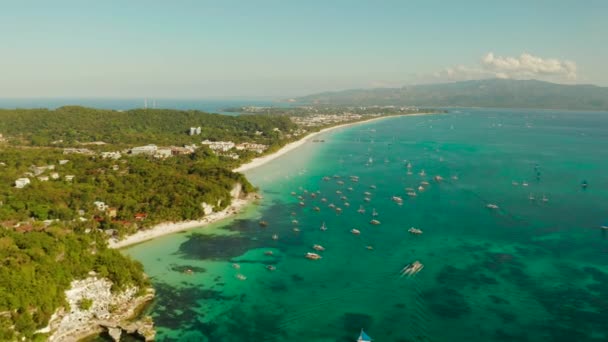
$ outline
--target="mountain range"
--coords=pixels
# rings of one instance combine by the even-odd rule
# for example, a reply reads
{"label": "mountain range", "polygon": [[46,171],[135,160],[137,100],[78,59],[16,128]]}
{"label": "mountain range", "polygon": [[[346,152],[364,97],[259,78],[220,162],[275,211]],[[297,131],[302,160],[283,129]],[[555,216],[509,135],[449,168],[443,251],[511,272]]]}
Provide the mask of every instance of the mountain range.
{"label": "mountain range", "polygon": [[448,83],[405,86],[400,88],[388,88],[358,89],[320,93],[301,97],[294,100],[301,103],[327,105],[401,105],[447,107],[475,107],[532,108],[608,111],[608,87],[603,87],[592,85],[567,85],[534,80],[492,79]]}

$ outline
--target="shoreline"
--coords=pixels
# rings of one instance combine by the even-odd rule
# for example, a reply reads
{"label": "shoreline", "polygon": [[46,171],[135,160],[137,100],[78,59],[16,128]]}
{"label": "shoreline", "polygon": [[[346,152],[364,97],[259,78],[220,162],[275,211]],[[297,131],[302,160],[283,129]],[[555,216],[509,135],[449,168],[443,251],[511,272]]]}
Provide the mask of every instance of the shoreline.
{"label": "shoreline", "polygon": [[171,222],[160,223],[147,229],[138,231],[134,234],[128,236],[122,240],[117,240],[113,238],[108,241],[108,248],[118,249],[141,243],[150,240],[163,236],[168,235],[190,229],[202,227],[231,217],[235,214],[239,213],[242,209],[253,203],[257,196],[249,196],[245,199],[234,199],[232,204],[221,211],[214,212],[198,220]]}
{"label": "shoreline", "polygon": [[[112,239],[108,240],[108,247],[116,249],[124,248],[163,236],[195,228],[200,228],[219,221],[229,218],[238,213],[244,208],[253,203],[257,196],[251,195],[244,199],[234,199],[232,204],[223,210],[218,212],[214,212],[198,220],[171,222],[161,223],[144,230],[141,230],[121,240]],[[310,133],[298,140],[287,144],[277,151],[268,155],[256,158],[245,164],[231,171],[236,172],[244,172],[261,166],[301,146],[317,135],[337,129],[389,118],[408,116],[419,116],[441,113],[413,113],[407,114],[381,116],[359,121],[346,123],[321,129],[320,131]]]}
{"label": "shoreline", "polygon": [[340,128],[352,126],[359,124],[366,123],[383,119],[408,116],[419,116],[437,114],[442,114],[440,113],[430,113],[426,112],[424,113],[415,113],[409,114],[389,115],[381,116],[359,121],[345,123],[321,129],[320,131],[310,133],[298,140],[287,144],[277,151],[268,155],[255,158],[249,162],[242,165],[237,168],[232,170],[234,172],[240,172],[242,173],[254,169],[267,163],[301,146],[307,142],[312,138],[318,135]]}

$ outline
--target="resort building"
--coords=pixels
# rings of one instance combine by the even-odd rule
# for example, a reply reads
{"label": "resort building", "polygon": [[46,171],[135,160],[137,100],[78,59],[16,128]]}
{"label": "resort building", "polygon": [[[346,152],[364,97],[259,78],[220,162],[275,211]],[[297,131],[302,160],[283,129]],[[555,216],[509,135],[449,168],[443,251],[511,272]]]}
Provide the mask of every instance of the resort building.
{"label": "resort building", "polygon": [[236,144],[236,149],[239,150],[245,150],[254,151],[258,153],[262,153],[268,148],[266,145],[253,143],[242,143],[237,145]]}
{"label": "resort building", "polygon": [[73,175],[66,175],[65,178],[65,180],[69,182],[73,181],[73,180],[75,176]]}
{"label": "resort building", "polygon": [[161,158],[162,159],[167,158],[172,156],[172,149],[170,148],[158,148],[154,156],[157,158]]}
{"label": "resort building", "polygon": [[54,172],[50,174],[50,178],[55,180],[58,179],[59,179],[59,174],[56,172]]}
{"label": "resort building", "polygon": [[18,188],[23,188],[27,185],[30,184],[30,179],[28,178],[20,178],[15,181],[15,187]]}
{"label": "resort building", "polygon": [[49,180],[49,176],[39,176],[38,179],[40,181],[47,181]]}
{"label": "resort building", "polygon": [[201,144],[209,146],[209,148],[215,152],[226,152],[235,147],[235,143],[231,141],[223,142],[225,141],[213,141],[205,140],[201,142]]}
{"label": "resort building", "polygon": [[193,136],[191,135],[200,135],[201,133],[201,127],[190,127],[189,134],[189,135]]}
{"label": "resort building", "polygon": [[143,154],[154,155],[158,149],[156,145],[152,144],[150,144],[145,146],[135,147],[131,149],[131,154],[134,155]]}

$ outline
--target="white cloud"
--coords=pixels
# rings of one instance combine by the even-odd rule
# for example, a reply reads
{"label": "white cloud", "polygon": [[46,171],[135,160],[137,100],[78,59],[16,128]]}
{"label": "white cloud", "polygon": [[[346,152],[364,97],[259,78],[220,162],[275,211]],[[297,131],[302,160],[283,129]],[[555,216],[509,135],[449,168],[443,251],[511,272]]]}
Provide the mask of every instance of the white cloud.
{"label": "white cloud", "polygon": [[446,68],[433,74],[434,78],[446,81],[457,81],[489,78],[514,79],[528,78],[559,80],[574,80],[577,76],[577,67],[575,63],[571,61],[551,58],[546,59],[526,53],[522,53],[519,57],[508,57],[496,56],[491,51],[481,58],[480,63],[476,66],[470,66],[460,65]]}
{"label": "white cloud", "polygon": [[577,68],[575,63],[570,61],[551,58],[546,59],[526,53],[522,53],[519,57],[507,57],[495,56],[491,51],[482,57],[482,66],[489,71],[506,75],[511,78],[545,76],[558,76],[565,77],[569,79],[576,79]]}

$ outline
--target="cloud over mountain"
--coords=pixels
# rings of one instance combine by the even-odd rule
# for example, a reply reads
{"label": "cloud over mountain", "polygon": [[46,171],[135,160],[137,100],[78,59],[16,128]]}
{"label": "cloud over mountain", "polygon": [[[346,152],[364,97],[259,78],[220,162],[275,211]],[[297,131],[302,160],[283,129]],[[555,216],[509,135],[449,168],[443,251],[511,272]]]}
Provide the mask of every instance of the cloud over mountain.
{"label": "cloud over mountain", "polygon": [[443,80],[452,81],[470,80],[488,78],[515,79],[527,79],[572,80],[576,79],[577,75],[577,64],[571,61],[552,58],[544,58],[532,55],[528,53],[523,53],[518,57],[510,57],[496,56],[493,52],[489,52],[482,57],[480,63],[475,66],[470,66],[460,65],[452,67],[448,67],[434,74],[434,78]]}

